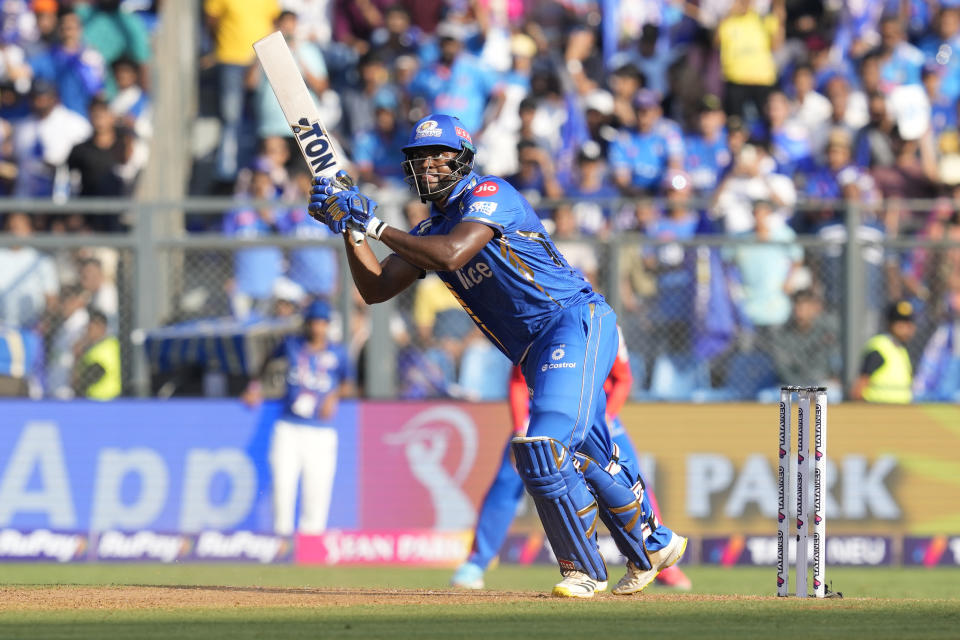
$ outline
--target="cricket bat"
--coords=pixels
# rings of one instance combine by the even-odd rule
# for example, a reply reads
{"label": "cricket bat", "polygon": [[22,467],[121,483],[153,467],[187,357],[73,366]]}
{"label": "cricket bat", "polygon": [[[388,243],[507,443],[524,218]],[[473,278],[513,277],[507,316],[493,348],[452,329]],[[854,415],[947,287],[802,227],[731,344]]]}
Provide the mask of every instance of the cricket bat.
{"label": "cricket bat", "polygon": [[[252,44],[256,55],[270,85],[277,98],[283,113],[295,137],[304,159],[315,177],[321,176],[332,178],[342,168],[334,146],[322,121],[293,56],[289,49],[281,32],[277,31]],[[365,235],[362,231],[351,229],[349,233],[354,244],[360,245]]]}

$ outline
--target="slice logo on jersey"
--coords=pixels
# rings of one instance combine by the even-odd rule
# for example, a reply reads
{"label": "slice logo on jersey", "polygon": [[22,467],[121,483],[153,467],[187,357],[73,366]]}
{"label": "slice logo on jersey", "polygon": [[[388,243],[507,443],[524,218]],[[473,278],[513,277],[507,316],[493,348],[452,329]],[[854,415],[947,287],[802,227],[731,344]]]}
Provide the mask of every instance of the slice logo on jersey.
{"label": "slice logo on jersey", "polygon": [[551,359],[555,361],[562,359],[565,355],[565,351],[562,346],[561,346],[553,350],[551,354]]}
{"label": "slice logo on jersey", "polygon": [[483,262],[479,262],[474,265],[460,268],[455,272],[460,283],[465,290],[468,290],[484,281],[486,279],[493,277],[493,272],[489,265]]}
{"label": "slice logo on jersey", "polygon": [[470,135],[464,128],[457,126],[459,127],[455,127],[455,131],[458,136],[464,139],[472,144],[472,140]]}
{"label": "slice logo on jersey", "polygon": [[423,122],[417,127],[416,136],[417,139],[425,137],[439,137],[443,134],[443,130],[438,127],[438,123],[433,120],[428,120]]}
{"label": "slice logo on jersey", "polygon": [[494,182],[490,181],[486,181],[481,183],[473,190],[472,194],[479,196],[491,196],[495,194],[499,191],[499,186]]}
{"label": "slice logo on jersey", "polygon": [[477,213],[488,216],[494,213],[498,206],[498,202],[489,201],[471,202],[467,212],[468,214]]}

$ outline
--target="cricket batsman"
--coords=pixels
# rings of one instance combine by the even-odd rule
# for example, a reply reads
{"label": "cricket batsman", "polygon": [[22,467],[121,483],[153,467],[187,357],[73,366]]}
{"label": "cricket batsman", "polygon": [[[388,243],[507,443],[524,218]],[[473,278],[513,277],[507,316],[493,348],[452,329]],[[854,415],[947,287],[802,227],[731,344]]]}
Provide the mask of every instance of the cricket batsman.
{"label": "cricket batsman", "polygon": [[673,565],[684,553],[687,541],[658,522],[645,504],[641,479],[617,462],[605,422],[606,398],[602,387],[618,351],[617,318],[605,300],[560,254],[528,202],[503,179],[473,172],[475,149],[469,133],[458,119],[444,114],[430,114],[417,123],[402,151],[404,175],[421,200],[431,204],[431,216],[406,233],[376,218],[376,203],[353,186],[345,189],[341,179],[315,178],[309,211],[336,233],[358,228],[395,252],[379,262],[366,242],[356,245],[345,239],[347,259],[358,290],[367,304],[388,300],[434,270],[484,334],[515,364],[520,366],[531,392],[529,427],[525,435],[513,437],[511,445],[519,473],[534,502],[563,576],[552,592],[554,596],[588,598],[607,588],[608,574],[596,543],[598,519],[604,522],[627,561],[627,572],[612,591],[623,595],[640,592],[663,568]]}

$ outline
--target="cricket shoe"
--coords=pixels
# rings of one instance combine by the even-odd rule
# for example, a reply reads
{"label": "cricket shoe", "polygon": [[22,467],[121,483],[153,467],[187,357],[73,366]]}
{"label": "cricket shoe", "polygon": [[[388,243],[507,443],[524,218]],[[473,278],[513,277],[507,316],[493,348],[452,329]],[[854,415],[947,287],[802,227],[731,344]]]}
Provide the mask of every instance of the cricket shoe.
{"label": "cricket shoe", "polygon": [[450,583],[452,587],[477,590],[484,588],[484,581],[483,577],[484,571],[480,566],[470,562],[466,562],[457,569],[451,579]]}
{"label": "cricket shoe", "polygon": [[576,598],[592,598],[596,593],[606,590],[607,586],[607,581],[599,581],[590,577],[585,573],[571,570],[562,572],[563,580],[555,585],[552,591],[552,595],[557,597]]}
{"label": "cricket shoe", "polygon": [[612,590],[614,595],[627,595],[640,592],[651,583],[662,570],[674,565],[682,556],[686,549],[687,539],[674,533],[669,543],[662,549],[648,553],[652,568],[648,570],[640,569],[631,562],[627,561],[627,572]]}
{"label": "cricket shoe", "polygon": [[688,576],[676,565],[662,569],[656,578],[656,582],[660,587],[672,589],[679,591],[690,591],[692,588],[692,583]]}

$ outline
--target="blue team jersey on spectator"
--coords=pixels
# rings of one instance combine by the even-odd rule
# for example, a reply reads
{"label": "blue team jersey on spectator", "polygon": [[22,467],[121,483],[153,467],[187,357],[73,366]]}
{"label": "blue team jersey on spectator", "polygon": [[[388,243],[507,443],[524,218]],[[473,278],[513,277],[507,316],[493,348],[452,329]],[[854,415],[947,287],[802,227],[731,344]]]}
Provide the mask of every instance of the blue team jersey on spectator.
{"label": "blue team jersey on spectator", "polygon": [[811,197],[821,199],[837,199],[842,198],[842,189],[837,179],[839,172],[835,172],[825,165],[817,168],[808,175],[805,190],[806,194]]}
{"label": "blue team jersey on spectator", "polygon": [[[938,99],[931,102],[931,127],[935,135],[938,136],[948,130],[956,129],[957,125],[957,118],[956,99],[950,99],[942,95]],[[956,72],[960,75],[960,67]]]}
{"label": "blue team jersey on spectator", "polygon": [[0,374],[17,378],[40,377],[43,357],[43,343],[39,335],[31,330],[0,325]]}
{"label": "blue team jersey on spectator", "polygon": [[896,46],[890,58],[881,66],[880,71],[882,81],[896,86],[914,84],[921,84],[921,71],[924,61],[923,54],[915,47],[906,42],[902,42]]}
{"label": "blue team jersey on spectator", "polygon": [[[293,248],[289,253],[288,277],[302,287],[308,293],[315,296],[328,297],[335,291],[338,279],[339,263],[336,250],[332,247]],[[282,221],[282,231],[284,235],[306,238],[330,238],[334,236],[326,226],[313,219],[305,209],[299,208],[292,210]]]}
{"label": "blue team jersey on spectator", "polygon": [[372,165],[373,170],[379,177],[400,180],[405,179],[401,164],[396,158],[403,157],[402,148],[407,142],[409,134],[397,127],[392,135],[385,136],[376,131],[366,131],[358,133],[353,143],[353,158],[355,163],[359,165],[368,164]]}
{"label": "blue team jersey on spectator", "polygon": [[[234,275],[238,291],[257,299],[266,299],[271,295],[273,283],[282,274],[283,262],[283,253],[278,247],[256,247],[237,250],[234,255],[235,268]],[[262,220],[254,208],[242,208],[229,212],[225,218],[223,231],[225,235],[241,238],[254,238],[264,236],[279,230],[279,226],[272,227]],[[276,220],[282,220],[283,216],[277,213]]]}
{"label": "blue team jersey on spectator", "polygon": [[[310,348],[304,336],[287,336],[277,349],[273,357],[281,356],[290,364],[286,377],[286,389],[283,402],[283,413],[285,418],[304,421],[316,421],[316,410],[321,406],[328,395],[337,391],[342,383],[350,379],[351,375],[347,353],[341,344],[329,343],[326,348],[316,351]],[[301,409],[305,407],[315,407],[313,411],[305,412]],[[314,417],[309,417],[303,413],[309,413]]]}
{"label": "blue team jersey on spectator", "polygon": [[444,213],[433,207],[432,216],[411,230],[411,234],[425,236],[446,234],[462,221],[481,223],[493,229],[495,237],[461,268],[455,271],[437,273],[485,335],[515,364],[519,363],[527,348],[561,309],[603,300],[581,275],[569,265],[557,249],[530,205],[509,183],[497,177],[480,176],[472,172],[455,187]]}
{"label": "blue team jersey on spectator", "polygon": [[86,117],[88,113],[88,105],[92,98],[105,88],[105,71],[103,58],[96,50],[86,47],[76,52],[68,52],[58,46],[43,54],[30,60],[30,65],[33,69],[35,77],[47,80],[57,86],[61,103],[68,108]]}
{"label": "blue team jersey on spectator", "polygon": [[726,133],[724,129],[715,141],[707,141],[701,134],[695,134],[688,136],[684,139],[685,153],[685,169],[690,176],[694,187],[697,191],[708,193],[715,189],[719,181],[720,173],[730,163],[731,155],[726,142]]}
{"label": "blue team jersey on spectator", "polygon": [[[658,263],[657,288],[657,315],[659,320],[675,320],[685,318],[693,319],[690,314],[694,292],[693,256],[696,250],[675,244],[664,244],[648,249],[657,256]],[[663,217],[653,223],[647,231],[647,236],[661,240],[685,240],[695,236],[699,225],[699,216],[691,214],[680,220]]]}
{"label": "blue team jersey on spectator", "polygon": [[668,143],[661,134],[655,132],[643,133],[636,131],[623,131],[611,144],[609,150],[609,162],[615,172],[625,168],[630,170],[632,185],[639,188],[652,190],[657,188],[661,182],[668,163],[669,152]]}
{"label": "blue team jersey on spectator", "polygon": [[938,36],[930,36],[920,41],[919,48],[927,62],[936,62],[942,66],[940,93],[955,103],[960,95],[960,35],[957,35],[943,42]]}
{"label": "blue team jersey on spectator", "polygon": [[461,54],[450,68],[435,64],[421,70],[413,80],[410,90],[413,95],[425,98],[428,102],[430,111],[447,114],[459,118],[468,131],[479,131],[483,123],[483,114],[490,96],[499,81],[499,74],[485,66],[475,58],[466,54]]}

